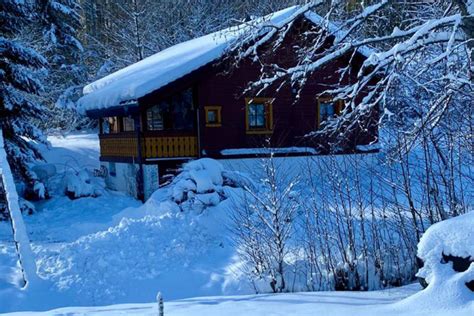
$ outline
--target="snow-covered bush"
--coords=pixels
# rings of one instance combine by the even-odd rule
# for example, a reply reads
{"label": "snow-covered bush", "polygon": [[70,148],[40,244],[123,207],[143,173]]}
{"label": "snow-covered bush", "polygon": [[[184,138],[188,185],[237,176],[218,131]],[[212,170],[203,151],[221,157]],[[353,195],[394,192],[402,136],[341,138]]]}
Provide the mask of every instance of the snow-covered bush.
{"label": "snow-covered bush", "polygon": [[232,196],[231,190],[235,188],[254,187],[253,180],[244,174],[234,171],[225,170],[220,162],[209,158],[205,158],[196,160],[184,164],[179,174],[167,186],[163,187],[156,191],[138,212],[134,210],[125,210],[115,218],[127,217],[136,218],[147,215],[157,215],[164,210],[167,211],[171,210],[196,213],[202,213],[207,208],[215,206]]}
{"label": "snow-covered bush", "polygon": [[192,161],[184,165],[181,172],[172,182],[170,186],[173,201],[180,205],[183,210],[191,210],[199,211],[209,206],[215,206],[229,197],[226,188],[234,188],[255,187],[252,180],[245,175],[234,171],[224,170],[222,164],[215,160],[208,158],[204,158],[198,160]]}
{"label": "snow-covered bush", "polygon": [[427,281],[427,287],[422,291],[396,304],[395,307],[401,309],[423,311],[423,315],[473,315],[474,305],[474,211],[432,225],[423,235],[418,245],[417,255],[423,262],[423,266],[419,271],[417,275]]}
{"label": "snow-covered bush", "polygon": [[56,165],[40,162],[35,162],[37,163],[31,164],[30,179],[25,188],[23,194],[26,199],[33,201],[43,199],[49,199],[50,195],[48,186],[49,180],[57,175]]}
{"label": "snow-covered bush", "polygon": [[417,276],[425,280],[428,286],[428,290],[439,292],[440,295],[467,297],[474,300],[474,213],[472,212],[454,218],[443,221],[432,226],[425,232],[418,246],[418,256],[423,262],[423,266],[419,271]]}
{"label": "snow-covered bush", "polygon": [[300,208],[299,200],[294,190],[299,181],[297,177],[295,178],[288,177],[285,168],[279,168],[274,159],[270,158],[261,160],[261,166],[265,174],[259,186],[259,190],[245,186],[243,198],[237,200],[232,214],[237,250],[244,263],[243,267],[257,291],[265,291],[269,289],[273,292],[281,292],[288,291],[289,284],[288,270],[294,270],[294,266],[288,263],[289,257],[293,257],[293,252],[295,232],[295,219]]}
{"label": "snow-covered bush", "polygon": [[74,199],[91,196],[94,197],[101,195],[102,188],[92,181],[88,171],[83,169],[82,171],[76,172],[68,171],[65,173],[63,182],[64,192],[69,198]]}
{"label": "snow-covered bush", "polygon": [[223,190],[223,166],[218,162],[208,158],[197,160],[185,164],[182,171],[171,183],[172,200],[186,209],[201,209],[207,206],[216,206],[225,196]]}

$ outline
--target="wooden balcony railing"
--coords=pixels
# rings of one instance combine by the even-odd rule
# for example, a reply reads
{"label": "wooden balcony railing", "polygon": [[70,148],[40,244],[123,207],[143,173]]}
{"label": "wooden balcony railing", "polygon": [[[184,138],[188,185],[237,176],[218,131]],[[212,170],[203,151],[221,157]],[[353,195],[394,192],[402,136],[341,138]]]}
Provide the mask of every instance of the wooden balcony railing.
{"label": "wooden balcony railing", "polygon": [[[192,135],[172,136],[158,136],[146,135],[141,138],[142,156],[144,159],[163,158],[198,157],[198,150],[197,137]],[[132,158],[136,159],[138,157],[137,142],[137,138],[129,134],[122,133],[118,134],[114,134],[100,135],[100,151],[102,157],[127,158]]]}
{"label": "wooden balcony railing", "polygon": [[108,134],[106,135],[101,135],[99,139],[100,139],[100,153],[102,157],[119,157],[136,158],[138,157],[137,144],[137,138],[133,136],[129,135],[128,136],[117,134]]}
{"label": "wooden balcony railing", "polygon": [[144,137],[144,150],[143,154],[145,158],[163,158],[186,157],[197,157],[198,153],[197,138],[196,136],[179,136],[175,137]]}

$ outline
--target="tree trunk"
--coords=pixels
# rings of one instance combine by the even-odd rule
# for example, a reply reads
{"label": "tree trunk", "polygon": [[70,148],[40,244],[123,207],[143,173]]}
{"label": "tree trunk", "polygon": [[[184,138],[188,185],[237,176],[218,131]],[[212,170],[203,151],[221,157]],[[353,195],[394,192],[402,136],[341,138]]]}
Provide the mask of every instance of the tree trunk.
{"label": "tree trunk", "polygon": [[7,160],[6,152],[4,147],[3,134],[0,127],[0,180],[3,184],[5,190],[7,202],[7,207],[10,215],[14,240],[24,281],[24,286],[30,287],[38,283],[40,279],[37,275],[36,264],[22,216],[19,204],[19,200],[10,167]]}

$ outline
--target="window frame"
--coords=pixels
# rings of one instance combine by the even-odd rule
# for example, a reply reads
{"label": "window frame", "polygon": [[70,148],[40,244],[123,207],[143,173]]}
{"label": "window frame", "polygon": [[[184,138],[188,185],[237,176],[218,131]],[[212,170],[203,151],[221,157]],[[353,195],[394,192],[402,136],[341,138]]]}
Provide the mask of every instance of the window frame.
{"label": "window frame", "polygon": [[[221,106],[205,106],[204,111],[205,109],[205,126],[208,127],[221,127],[222,125],[222,121]],[[216,122],[210,122],[208,118],[208,113],[210,112],[216,112]]]}
{"label": "window frame", "polygon": [[[245,112],[245,116],[246,134],[272,134],[274,126],[273,125],[273,106],[274,98],[258,97],[251,98],[245,98],[246,107]],[[254,104],[264,104],[264,109],[265,127],[259,128],[261,127],[250,127],[250,121],[249,117],[250,113],[249,108]]]}
{"label": "window frame", "polygon": [[321,117],[320,113],[321,109],[321,103],[332,103],[334,107],[334,114],[335,116],[339,116],[341,112],[344,107],[344,101],[340,99],[336,100],[331,97],[325,96],[321,97],[317,97],[316,117],[316,129],[320,129],[321,125]]}

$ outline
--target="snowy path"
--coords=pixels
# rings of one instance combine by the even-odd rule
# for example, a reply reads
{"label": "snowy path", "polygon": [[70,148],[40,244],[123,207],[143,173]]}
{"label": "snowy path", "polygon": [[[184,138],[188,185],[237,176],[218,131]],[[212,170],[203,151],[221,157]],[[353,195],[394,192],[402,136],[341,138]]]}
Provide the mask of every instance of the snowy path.
{"label": "snowy path", "polygon": [[[386,316],[397,315],[403,310],[403,306],[393,305],[395,303],[419,290],[419,285],[415,284],[406,287],[374,292],[327,292],[309,293],[271,294],[236,296],[208,297],[196,298],[165,302],[165,316],[197,316],[201,315],[210,316],[236,316],[240,315],[251,316],[283,316],[296,315],[300,316],[311,315],[350,316],[362,315],[366,316],[373,315],[382,315]],[[33,313],[14,313],[5,315],[141,315],[157,315],[157,304],[129,304],[98,307],[75,307],[63,308],[45,312]],[[417,315],[415,311],[407,314],[405,310],[403,315]]]}

